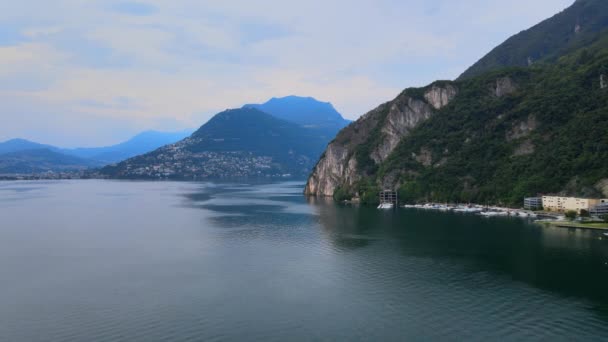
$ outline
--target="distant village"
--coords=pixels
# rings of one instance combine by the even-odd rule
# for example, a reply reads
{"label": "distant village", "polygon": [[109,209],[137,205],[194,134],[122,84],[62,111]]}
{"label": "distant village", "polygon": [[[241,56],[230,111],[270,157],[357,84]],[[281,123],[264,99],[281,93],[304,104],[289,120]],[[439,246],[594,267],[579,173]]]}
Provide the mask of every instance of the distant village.
{"label": "distant village", "polygon": [[249,153],[239,152],[224,152],[220,153],[214,152],[185,153],[181,151],[175,153],[169,151],[158,154],[154,161],[146,160],[146,163],[139,165],[136,161],[127,160],[116,176],[120,177],[123,176],[141,178],[184,178],[188,179],[205,178],[217,178],[227,175],[234,177],[243,177],[267,174],[272,168],[272,158],[268,157],[258,156]]}

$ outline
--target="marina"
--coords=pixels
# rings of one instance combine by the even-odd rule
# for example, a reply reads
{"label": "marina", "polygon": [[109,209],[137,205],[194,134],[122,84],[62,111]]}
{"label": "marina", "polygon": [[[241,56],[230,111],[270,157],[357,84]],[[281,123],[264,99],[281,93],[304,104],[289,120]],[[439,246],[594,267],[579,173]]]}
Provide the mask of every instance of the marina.
{"label": "marina", "polygon": [[403,205],[401,208],[429,210],[469,214],[477,214],[485,217],[504,216],[508,216],[530,218],[534,218],[538,217],[538,214],[532,211],[526,210],[507,208],[494,206],[485,206],[476,204],[460,205],[439,204],[433,203],[425,203],[427,204]]}
{"label": "marina", "polygon": [[433,203],[425,203],[427,204],[406,205],[402,205],[401,208],[422,210],[429,211],[450,212],[464,214],[475,214],[486,218],[501,217],[507,217],[527,219],[531,220],[535,223],[562,228],[593,230],[608,230],[608,224],[597,219],[589,218],[581,218],[571,221],[567,220],[565,215],[560,213],[538,212],[522,209],[517,209],[494,206],[485,206],[476,204],[460,205],[439,204]]}

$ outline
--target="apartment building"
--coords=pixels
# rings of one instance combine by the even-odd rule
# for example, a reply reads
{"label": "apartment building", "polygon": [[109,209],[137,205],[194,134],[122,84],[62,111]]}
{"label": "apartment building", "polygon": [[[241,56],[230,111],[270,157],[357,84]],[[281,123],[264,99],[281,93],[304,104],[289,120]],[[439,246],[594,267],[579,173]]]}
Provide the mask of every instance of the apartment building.
{"label": "apartment building", "polygon": [[590,211],[589,211],[592,216],[596,216],[600,217],[606,215],[608,215],[608,199],[602,199],[599,204],[598,204],[590,209]]}
{"label": "apartment building", "polygon": [[579,214],[583,210],[589,211],[592,208],[603,202],[599,199],[576,198],[574,197],[548,196],[542,196],[542,202],[544,210],[551,211],[562,212],[571,211],[575,211]]}
{"label": "apartment building", "polygon": [[524,199],[524,209],[528,210],[532,210],[543,209],[543,201],[542,197],[529,197]]}

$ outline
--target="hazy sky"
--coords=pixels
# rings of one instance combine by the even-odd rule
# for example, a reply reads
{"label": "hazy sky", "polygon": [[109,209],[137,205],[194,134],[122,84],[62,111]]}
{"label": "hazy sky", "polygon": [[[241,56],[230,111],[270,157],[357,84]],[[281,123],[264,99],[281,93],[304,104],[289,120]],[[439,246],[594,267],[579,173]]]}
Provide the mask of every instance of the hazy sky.
{"label": "hazy sky", "polygon": [[118,142],[137,132],[148,129],[173,130],[200,126],[212,115],[224,109],[292,94],[307,96],[330,102],[347,118],[354,119],[381,103],[394,98],[404,87],[424,85],[438,79],[452,79],[506,38],[566,8],[574,0],[368,0],[247,1],[215,0],[151,0],[129,1],[97,0],[21,0],[0,2],[0,141],[18,137],[64,146],[91,146]]}

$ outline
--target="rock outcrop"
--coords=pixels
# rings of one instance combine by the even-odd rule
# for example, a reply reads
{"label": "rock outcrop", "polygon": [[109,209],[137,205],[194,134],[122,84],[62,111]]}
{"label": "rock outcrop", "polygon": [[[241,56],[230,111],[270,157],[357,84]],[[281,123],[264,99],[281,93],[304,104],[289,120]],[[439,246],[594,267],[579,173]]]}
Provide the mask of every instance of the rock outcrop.
{"label": "rock outcrop", "polygon": [[507,132],[507,141],[512,141],[529,135],[536,129],[538,124],[535,115],[529,115],[526,121],[523,121],[515,123],[510,131]]}
{"label": "rock outcrop", "polygon": [[457,92],[457,88],[449,84],[447,84],[442,87],[441,86],[433,85],[424,95],[425,100],[434,108],[438,110],[444,107],[456,96]]}
{"label": "rock outcrop", "polygon": [[336,143],[330,143],[327,149],[315,168],[306,185],[305,192],[308,195],[329,196],[333,196],[337,186],[343,183],[351,185],[358,179],[357,170],[357,164],[356,160],[349,152],[348,148]]}
{"label": "rock outcrop", "polygon": [[493,92],[496,97],[502,97],[510,94],[516,91],[517,89],[515,82],[509,77],[507,77],[497,78],[496,83]]}
{"label": "rock outcrop", "polygon": [[[392,104],[381,131],[383,136],[382,142],[376,148],[370,157],[378,164],[384,161],[388,157],[398,144],[402,138],[406,136],[412,128],[416,127],[419,123],[428,119],[432,115],[433,111],[432,105],[424,101],[407,97],[397,98]],[[441,106],[442,99],[438,98],[436,104]]]}
{"label": "rock outcrop", "polygon": [[606,178],[601,180],[595,185],[596,189],[602,193],[602,195],[608,198],[608,178]]}

